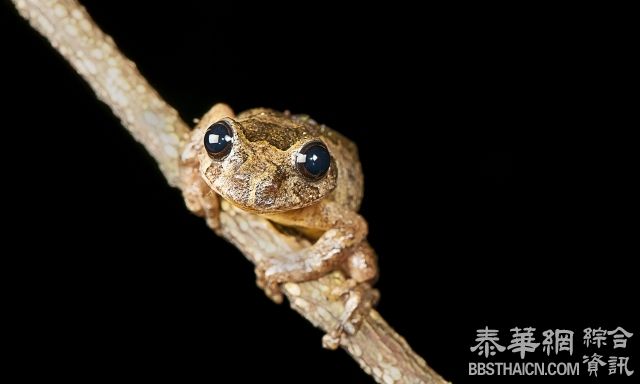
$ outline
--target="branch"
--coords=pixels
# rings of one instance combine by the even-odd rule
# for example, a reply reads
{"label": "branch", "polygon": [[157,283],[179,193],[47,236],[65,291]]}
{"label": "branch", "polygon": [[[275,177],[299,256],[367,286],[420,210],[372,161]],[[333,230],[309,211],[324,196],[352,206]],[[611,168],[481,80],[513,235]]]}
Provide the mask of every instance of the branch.
{"label": "branch", "polygon": [[12,0],[21,15],[28,20],[34,29],[38,30],[89,84],[100,100],[106,103],[138,142],[143,144],[147,150],[155,159],[170,185],[179,186],[178,168],[179,151],[188,136],[189,128],[179,117],[177,112],[163,100],[140,73],[133,62],[128,59],[120,52],[111,38],[100,30],[83,7],[74,0]]}
{"label": "branch", "polygon": [[[121,54],[110,37],[104,34],[95,24],[82,6],[74,0],[13,0],[20,14],[52,44],[90,85],[100,99],[108,105],[137,140],[142,143],[156,160],[170,184],[184,188],[179,183],[178,158],[189,131],[174,109],[165,102],[140,74],[133,63]],[[393,330],[374,309],[364,318],[361,329],[354,336],[343,336],[339,343],[360,365],[364,371],[380,383],[446,383],[409,346],[405,340]],[[238,247],[249,260],[256,264],[267,255],[276,253],[285,254],[310,245],[305,239],[280,233],[265,219],[241,210],[223,201],[221,214],[222,236]],[[281,288],[293,308],[313,324],[327,332],[334,330],[344,310],[343,300],[333,298],[332,292],[337,292],[347,284],[341,272],[335,272],[317,280],[298,284],[288,283]]]}
{"label": "branch", "polygon": [[[443,378],[430,368],[423,359],[412,350],[406,341],[387,324],[377,311],[372,310],[363,320],[362,326],[354,336],[341,338],[341,345],[360,365],[367,374],[371,375],[380,383],[446,383]],[[268,254],[279,253],[288,253],[310,245],[306,240],[280,233],[266,220],[234,207],[223,199],[221,219],[222,236],[239,248],[247,258],[255,264]],[[344,310],[344,301],[331,299],[331,292],[344,287],[346,283],[344,276],[338,271],[317,280],[297,284],[291,283],[284,284],[282,291],[287,297],[292,307],[313,324],[326,332],[333,330],[338,324],[340,316]]]}

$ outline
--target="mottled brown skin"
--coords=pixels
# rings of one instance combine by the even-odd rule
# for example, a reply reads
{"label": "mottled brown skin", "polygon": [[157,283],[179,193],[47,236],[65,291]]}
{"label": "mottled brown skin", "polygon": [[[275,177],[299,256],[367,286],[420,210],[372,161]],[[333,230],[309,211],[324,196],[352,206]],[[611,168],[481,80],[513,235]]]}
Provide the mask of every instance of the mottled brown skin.
{"label": "mottled brown skin", "polygon": [[[370,302],[372,298],[363,298],[357,284],[371,281],[377,277],[377,266],[374,252],[366,241],[367,223],[357,212],[363,195],[363,177],[355,144],[337,132],[315,122],[306,116],[292,115],[267,109],[252,109],[235,116],[228,106],[217,103],[198,123],[182,156],[182,172],[186,185],[193,186],[183,193],[189,209],[207,218],[207,223],[216,231],[220,226],[219,215],[221,198],[242,209],[264,217],[279,226],[315,241],[314,245],[292,255],[271,255],[257,268],[258,284],[274,301],[281,302],[282,296],[277,286],[281,283],[313,280],[339,268],[353,280],[352,289],[344,294],[357,299],[358,305],[345,315],[344,323],[353,321],[362,301]],[[320,140],[326,145],[331,155],[331,165],[326,175],[319,180],[310,180],[297,169],[295,161],[297,152],[307,143]],[[206,129],[220,119],[226,121],[233,130],[232,150],[223,159],[212,159],[202,145]]]}

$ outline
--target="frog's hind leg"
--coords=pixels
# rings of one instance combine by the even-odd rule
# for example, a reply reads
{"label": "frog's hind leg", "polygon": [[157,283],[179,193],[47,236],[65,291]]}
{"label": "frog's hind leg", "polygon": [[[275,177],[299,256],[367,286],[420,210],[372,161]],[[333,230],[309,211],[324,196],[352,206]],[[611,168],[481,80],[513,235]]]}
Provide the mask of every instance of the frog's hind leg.
{"label": "frog's hind leg", "polygon": [[379,291],[371,286],[377,278],[377,259],[375,253],[366,241],[353,248],[345,266],[346,271],[350,278],[346,280],[345,285],[334,290],[331,296],[344,299],[344,310],[335,329],[324,336],[322,340],[323,346],[328,349],[336,349],[339,345],[343,335],[355,335],[360,327],[363,319],[377,303],[379,299]]}

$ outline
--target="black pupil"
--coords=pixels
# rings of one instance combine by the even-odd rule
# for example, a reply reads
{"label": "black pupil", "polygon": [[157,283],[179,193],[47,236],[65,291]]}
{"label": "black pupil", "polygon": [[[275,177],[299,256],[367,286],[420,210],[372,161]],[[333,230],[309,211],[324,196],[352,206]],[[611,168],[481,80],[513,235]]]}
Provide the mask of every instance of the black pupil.
{"label": "black pupil", "polygon": [[317,144],[312,144],[302,150],[300,154],[305,155],[303,166],[309,175],[314,178],[320,178],[328,171],[330,164],[330,156],[326,147],[322,144],[316,143]]}
{"label": "black pupil", "polygon": [[219,122],[212,125],[207,131],[204,138],[204,144],[207,151],[211,154],[221,154],[228,150],[231,146],[232,134],[230,129],[227,124],[222,122]]}

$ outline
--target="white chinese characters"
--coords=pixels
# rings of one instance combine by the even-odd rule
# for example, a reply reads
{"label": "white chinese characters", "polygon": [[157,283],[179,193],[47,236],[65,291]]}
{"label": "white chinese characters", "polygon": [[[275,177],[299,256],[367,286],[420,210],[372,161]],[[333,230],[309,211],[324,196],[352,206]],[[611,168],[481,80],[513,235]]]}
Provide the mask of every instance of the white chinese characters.
{"label": "white chinese characters", "polygon": [[483,355],[483,354],[487,357],[492,356],[496,354],[496,350],[502,353],[505,349],[505,347],[496,343],[499,339],[498,334],[498,330],[490,329],[488,327],[484,327],[486,328],[477,330],[477,336],[475,340],[478,344],[470,348],[471,352],[475,352],[478,351],[478,355]]}
{"label": "white chinese characters", "polygon": [[[517,361],[532,359],[535,363],[522,361],[521,363],[505,362],[485,362],[470,363],[470,372],[479,367],[486,367],[490,370],[497,366],[510,367],[514,364],[535,364],[544,368],[546,363],[549,367],[568,366],[575,365],[575,374],[579,375],[579,364],[584,366],[583,374],[596,377],[604,372],[610,375],[630,376],[634,374],[633,363],[630,356],[620,356],[625,349],[633,333],[621,327],[610,329],[601,327],[583,329],[582,343],[574,344],[574,338],[579,338],[572,329],[546,329],[540,333],[533,327],[514,327],[509,329],[511,336],[509,344],[500,342],[500,329],[492,329],[486,326],[476,330],[475,346],[470,347],[470,351],[487,359],[494,358],[497,354],[507,351],[513,352],[516,356],[508,354],[502,355],[510,360],[517,359]],[[545,355],[549,357],[564,356],[568,359],[563,362],[552,361],[547,363],[536,360]],[[574,356],[574,348],[578,348],[578,353]],[[541,352],[536,353],[539,347]]]}

